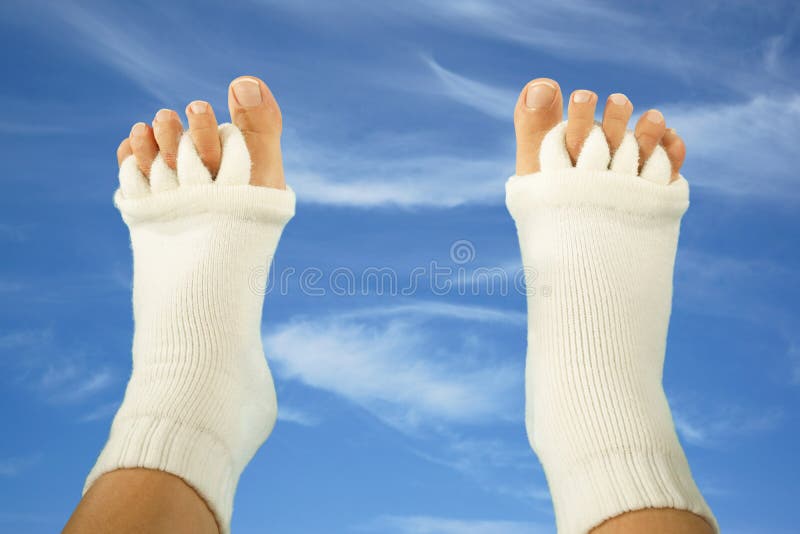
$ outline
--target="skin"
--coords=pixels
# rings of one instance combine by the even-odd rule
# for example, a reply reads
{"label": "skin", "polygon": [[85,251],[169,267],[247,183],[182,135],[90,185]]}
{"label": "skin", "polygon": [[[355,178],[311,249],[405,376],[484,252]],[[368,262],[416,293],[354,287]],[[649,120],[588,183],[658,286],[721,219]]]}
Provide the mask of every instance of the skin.
{"label": "skin", "polygon": [[[203,499],[181,479],[171,474],[155,470],[137,468],[115,470],[100,477],[82,499],[64,529],[63,534],[192,534],[217,534],[219,530],[214,517]],[[286,189],[280,147],[282,124],[280,109],[268,87],[258,78],[246,76],[233,80],[228,90],[228,103],[231,120],[243,133],[252,161],[250,185]],[[151,125],[141,122],[134,125],[128,138],[121,142],[117,151],[118,163],[133,154],[140,170],[147,178],[154,159],[159,152],[170,167],[176,169],[178,143],[184,130],[178,112],[163,108],[156,114]],[[221,159],[221,147],[214,110],[206,101],[195,101],[186,106],[188,130],[201,159],[213,175],[218,171]]]}
{"label": "skin", "polygon": [[[537,78],[528,83],[522,91],[515,108],[514,119],[517,143],[516,174],[521,175],[539,172],[539,151],[542,140],[548,131],[563,120],[563,97],[558,83],[548,78]],[[593,529],[592,534],[712,534],[714,530],[703,518],[690,512],[666,508],[632,511],[610,519]],[[634,130],[640,149],[640,167],[649,157],[657,145],[661,144],[668,154],[672,167],[672,179],[676,180],[685,158],[685,145],[674,130],[667,128],[663,115],[657,110],[648,110],[638,121]],[[570,95],[567,114],[566,142],[568,151],[574,163],[587,136],[593,125],[598,98],[592,91],[578,90]],[[612,154],[621,143],[634,107],[626,96],[616,92],[608,97],[603,114],[602,127],[608,141]]]}
{"label": "skin", "polygon": [[168,473],[145,469],[120,469],[106,474],[98,479],[83,498],[61,534],[107,534],[159,533],[188,534],[218,534],[219,530],[213,515],[204,502],[183,480]]}
{"label": "skin", "polygon": [[[266,84],[256,77],[244,76],[232,81],[228,89],[228,104],[231,120],[243,133],[252,159],[251,185],[286,189],[281,152],[280,138],[282,130],[282,118],[280,108]],[[184,129],[178,113],[170,109],[161,109],[155,116],[150,126],[142,121],[134,125],[129,136],[120,143],[117,152],[118,163],[133,154],[140,170],[147,178],[154,159],[160,151],[166,163],[172,168],[176,168],[178,144]],[[221,144],[217,131],[218,123],[213,108],[208,102],[197,100],[187,104],[185,111],[189,127],[188,131],[201,159],[212,175],[216,175],[221,162]]]}
{"label": "skin", "polygon": [[[563,120],[563,97],[559,84],[550,78],[537,78],[528,83],[522,91],[515,107],[514,117],[517,145],[516,174],[522,175],[539,172],[539,151],[542,140],[548,131]],[[652,109],[644,113],[635,126],[634,132],[640,147],[640,168],[650,156],[657,145],[661,144],[666,150],[672,165],[672,180],[677,179],[679,171],[684,161],[686,152],[684,143],[673,129],[668,129],[663,115],[658,110]],[[594,91],[578,90],[571,94],[568,102],[566,139],[567,149],[574,163],[587,136],[593,125],[598,98]],[[629,120],[633,112],[633,105],[627,97],[619,92],[608,97],[603,114],[602,127],[610,146],[612,154],[621,144]],[[549,87],[551,95],[547,94]]]}

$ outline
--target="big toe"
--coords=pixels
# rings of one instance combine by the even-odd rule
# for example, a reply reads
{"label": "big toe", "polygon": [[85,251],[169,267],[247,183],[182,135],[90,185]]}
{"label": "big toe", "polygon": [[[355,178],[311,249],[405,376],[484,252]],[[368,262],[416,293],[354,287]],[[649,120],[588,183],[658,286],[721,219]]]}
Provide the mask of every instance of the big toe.
{"label": "big toe", "polygon": [[528,83],[520,94],[515,109],[514,117],[517,145],[516,174],[523,175],[538,172],[540,168],[539,154],[542,141],[546,134],[563,119],[563,103],[561,90],[557,82],[548,78],[538,78]]}
{"label": "big toe", "polygon": [[252,161],[250,184],[285,190],[285,181],[283,169],[280,142],[282,127],[282,118],[280,109],[270,90],[262,80],[251,76],[244,76],[233,80],[230,85],[228,95],[229,108],[232,121],[243,134]]}

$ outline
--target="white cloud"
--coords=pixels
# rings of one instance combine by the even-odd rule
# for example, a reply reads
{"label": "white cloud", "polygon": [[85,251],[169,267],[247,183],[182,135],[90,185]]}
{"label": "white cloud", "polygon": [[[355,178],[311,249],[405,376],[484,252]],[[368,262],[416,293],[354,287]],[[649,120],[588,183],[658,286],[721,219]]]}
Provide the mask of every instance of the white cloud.
{"label": "white cloud", "polygon": [[508,364],[486,361],[478,365],[481,354],[446,352],[430,331],[410,319],[394,317],[375,325],[363,320],[328,317],[314,320],[296,319],[275,328],[265,336],[264,341],[269,360],[282,378],[299,381],[309,386],[333,393],[366,409],[388,424],[407,430],[435,421],[458,422],[478,422],[497,418],[508,419],[512,390],[521,381],[521,370]]}
{"label": "white cloud", "polygon": [[27,470],[41,461],[42,455],[38,453],[29,455],[5,458],[0,459],[0,476],[5,477],[13,477],[25,472]]}
{"label": "white cloud", "polygon": [[350,319],[361,319],[401,315],[412,316],[444,317],[457,320],[483,322],[496,322],[519,325],[527,325],[527,315],[521,312],[475,305],[460,305],[443,302],[431,301],[415,301],[410,303],[378,307],[369,307],[339,314],[339,318]]}
{"label": "white cloud", "polygon": [[[659,32],[641,12],[600,3],[573,0],[566,2],[513,2],[502,6],[488,0],[434,3],[417,0],[380,8],[352,2],[334,6],[319,2],[264,3],[302,16],[313,10],[317,22],[333,31],[345,31],[339,20],[371,17],[399,36],[406,30],[401,21],[429,24],[454,32],[508,41],[562,57],[617,62],[673,72],[678,77],[699,76],[734,87],[741,98],[735,102],[659,106],[688,142],[690,181],[726,194],[755,195],[776,200],[800,200],[793,167],[796,152],[791,141],[797,138],[800,121],[800,98],[792,82],[770,72],[785,71],[787,34],[772,35],[759,47],[753,47],[754,68],[740,69],[742,48],[732,51],[721,33],[704,42],[703,55],[696,55],[688,26],[682,37],[674,34],[653,38]],[[434,140],[423,131],[404,138],[379,129],[385,139],[360,135],[356,146],[340,146],[328,139],[314,144],[305,133],[329,129],[320,115],[326,112],[298,105],[294,117],[305,113],[301,144],[286,143],[285,157],[293,185],[304,202],[361,207],[400,206],[450,207],[466,204],[500,204],[503,200],[503,182],[513,171],[513,148],[488,147],[480,156],[465,155],[449,144],[452,136],[438,130]],[[193,43],[190,55],[183,46],[160,47],[156,26],[129,23],[137,12],[118,6],[93,9],[58,2],[49,12],[83,49],[163,102],[220,94],[228,81],[223,71],[209,67],[238,55],[250,60],[252,53],[232,36],[224,52],[210,41],[197,40],[188,30],[195,15],[165,4],[158,16],[183,22],[172,27],[171,43]],[[505,87],[448,69],[424,52],[411,73],[374,65],[363,79],[385,85],[389,79],[396,89],[443,96],[510,124],[514,102],[521,86]],[[681,21],[708,30],[700,21],[715,17],[713,10],[698,7],[697,20]],[[275,56],[251,64],[276,73]],[[319,12],[336,11],[337,26],[333,26]],[[778,20],[780,13],[763,10],[756,15]],[[769,95],[752,97],[766,85],[772,88]],[[746,14],[747,9],[731,9],[734,15]],[[411,57],[419,56],[419,50],[410,49]]]}
{"label": "white cloud", "polygon": [[[757,258],[743,258],[714,255],[698,250],[684,249],[679,252],[676,263],[675,281],[676,285],[675,306],[695,314],[728,318],[753,324],[773,332],[775,340],[782,341],[786,348],[777,354],[764,354],[772,361],[778,360],[778,366],[788,367],[788,379],[790,383],[800,384],[800,359],[797,348],[800,344],[800,317],[796,308],[782,304],[793,302],[794,289],[800,287],[800,278],[795,270],[774,261]],[[782,294],[784,299],[766,299],[764,294]],[[779,380],[784,380],[787,373],[783,371]]]}
{"label": "white cloud", "polygon": [[467,204],[499,204],[503,201],[505,180],[513,173],[513,156],[491,159],[482,159],[452,155],[427,155],[423,153],[415,157],[406,157],[388,154],[365,143],[360,147],[358,156],[347,150],[333,150],[323,146],[307,147],[301,152],[289,151],[285,154],[288,168],[292,168],[292,185],[304,202],[365,208],[388,206],[411,207],[452,207]]}
{"label": "white cloud", "polygon": [[[487,479],[487,471],[494,472],[499,469],[509,469],[520,473],[527,472],[533,472],[536,462],[534,455],[527,442],[524,438],[513,444],[499,437],[487,438],[464,437],[453,433],[445,434],[441,450],[433,453],[429,450],[412,449],[414,453],[423,458],[434,463],[445,466],[482,481]],[[523,488],[514,487],[513,492],[526,492],[526,497],[530,497],[530,486]],[[523,421],[519,421],[520,435],[524,433]],[[511,487],[504,487],[504,493],[512,492]]]}
{"label": "white cloud", "polygon": [[319,424],[319,418],[315,415],[295,407],[289,406],[279,401],[278,420],[290,423],[294,423],[303,426],[315,426]]}
{"label": "white cloud", "polygon": [[[309,202],[366,207],[393,205],[406,207],[421,206],[450,207],[466,204],[502,204],[504,180],[513,172],[513,153],[508,149],[489,150],[478,158],[445,153],[431,154],[426,140],[418,143],[419,156],[412,157],[414,140],[404,140],[405,150],[393,150],[380,141],[362,140],[357,158],[345,150],[310,145],[286,154],[291,166],[298,170],[293,177],[302,198]],[[688,154],[684,172],[691,184],[727,196],[755,198],[782,203],[800,201],[797,173],[793,171],[798,152],[792,141],[800,136],[800,93],[789,92],[769,95],[745,96],[738,101],[653,105],[665,112],[669,126],[676,128],[687,144]],[[449,70],[428,56],[423,59],[434,77],[432,82],[405,86],[408,90],[443,96],[477,110],[490,117],[510,123],[518,89],[513,90],[480,81]],[[441,150],[447,150],[446,143],[441,143]]]}
{"label": "white cloud", "polygon": [[120,403],[119,401],[112,401],[114,402],[104,403],[99,405],[79,418],[79,421],[85,423],[110,420],[113,415],[115,414],[119,407]]}
{"label": "white cloud", "polygon": [[435,91],[438,86],[442,94],[452,99],[482,112],[487,115],[503,121],[510,121],[513,116],[514,107],[519,93],[477,81],[458,74],[443,67],[431,57],[424,55],[421,57],[440,83],[433,85],[428,83],[429,90]]}
{"label": "white cloud", "polygon": [[51,341],[53,335],[51,330],[47,329],[35,330],[37,329],[27,329],[8,332],[4,334],[0,335],[0,350],[31,348],[39,348]]}
{"label": "white cloud", "polygon": [[686,443],[699,447],[714,449],[727,446],[733,438],[740,438],[758,435],[774,431],[784,419],[784,411],[778,408],[763,409],[758,412],[728,403],[724,404],[708,401],[689,403],[679,397],[677,401],[672,398],[674,423],[678,432]]}
{"label": "white cloud", "polygon": [[[777,5],[771,9],[759,3],[758,10],[746,3],[728,3],[723,10],[716,2],[695,4],[689,17],[684,10],[675,11],[667,6],[613,5],[609,2],[525,0],[512,0],[500,3],[489,0],[473,0],[462,2],[432,2],[425,0],[413,0],[380,7],[360,2],[338,2],[334,5],[323,2],[282,2],[275,0],[260,0],[272,8],[282,9],[302,17],[318,31],[346,33],[370,24],[382,28],[387,32],[402,32],[404,28],[428,26],[443,34],[469,37],[475,41],[486,39],[512,44],[529,50],[534,66],[545,55],[552,61],[569,62],[576,69],[584,68],[586,62],[635,68],[640,72],[654,71],[660,74],[667,73],[690,85],[702,81],[705,85],[722,86],[731,91],[747,94],[764,86],[791,88],[794,80],[781,74],[790,68],[776,68],[786,63],[793,67],[795,63],[786,46],[794,33],[791,20],[787,23],[785,9]],[[718,23],[724,18],[728,22],[739,21],[743,24],[757,20],[772,27],[788,26],[785,32],[775,35],[751,35],[748,47],[741,46],[741,40],[732,40],[726,24]],[[746,70],[740,67],[743,61],[749,66]],[[336,25],[328,24],[335,15]]]}
{"label": "white cloud", "polygon": [[[665,113],[669,126],[675,128],[687,144],[688,158],[684,171],[691,183],[729,195],[755,197],[780,201],[800,201],[797,173],[793,170],[798,153],[795,141],[800,135],[800,93],[790,92],[767,95],[759,94],[733,102],[715,103],[654,105]],[[511,120],[516,93],[501,87],[474,80],[447,69],[432,59],[425,58],[438,83],[421,86],[424,90],[443,95],[503,121]],[[629,125],[634,125],[637,117],[633,117]]]}
{"label": "white cloud", "polygon": [[[541,474],[525,437],[522,407],[523,357],[502,362],[493,357],[493,347],[486,345],[474,330],[483,324],[524,326],[524,314],[476,306],[464,306],[428,301],[381,307],[371,307],[317,319],[295,318],[268,331],[263,340],[268,360],[278,379],[293,381],[333,394],[371,413],[380,421],[406,435],[405,447],[420,458],[456,471],[483,490],[526,500],[540,500],[541,494],[533,491],[532,481]],[[314,423],[290,408],[282,417],[303,424]],[[508,424],[518,428],[517,439],[512,441],[501,435]],[[485,427],[491,436],[483,439],[471,431]],[[448,338],[447,332],[454,332],[454,339]],[[452,327],[443,331],[442,324]],[[284,409],[280,404],[279,417]]]}
{"label": "white cloud", "polygon": [[692,184],[710,188],[729,195],[796,202],[800,199],[800,183],[795,169],[799,151],[795,141],[800,135],[800,93],[759,95],[739,102],[695,105],[691,104],[660,106],[670,126],[675,128],[687,144],[687,169],[698,169],[692,174],[685,174]]}
{"label": "white cloud", "polygon": [[56,404],[80,403],[109,388],[116,380],[116,373],[108,367],[94,365],[85,354],[59,345],[51,329],[30,329],[11,332],[0,336],[0,368],[4,378],[16,382],[35,394],[43,401]]}
{"label": "white cloud", "polygon": [[402,516],[396,515],[386,515],[375,519],[367,524],[358,526],[357,530],[365,532],[377,532],[391,534],[529,534],[551,533],[553,527],[526,521],[462,519],[417,515]]}
{"label": "white cloud", "polygon": [[[219,47],[213,44],[213,40],[191,39],[194,52],[191,56],[180,54],[179,48],[161,46],[163,25],[137,24],[134,18],[138,13],[126,11],[118,6],[107,5],[102,9],[84,7],[76,4],[58,2],[49,6],[45,15],[50,16],[61,22],[59,33],[72,35],[71,44],[79,46],[89,55],[110,66],[138,85],[141,89],[163,102],[168,102],[180,97],[189,89],[202,93],[215,94],[226,86],[226,82],[220,79],[221,85],[213,83],[213,78],[193,68],[192,58],[201,58],[209,63],[214,63],[209,59],[220,54]],[[170,25],[169,42],[188,42],[193,33],[187,34],[187,28],[193,28],[188,19],[192,17],[192,13],[182,13],[182,23]],[[170,6],[163,6],[157,17],[165,21],[176,14],[168,13]]]}

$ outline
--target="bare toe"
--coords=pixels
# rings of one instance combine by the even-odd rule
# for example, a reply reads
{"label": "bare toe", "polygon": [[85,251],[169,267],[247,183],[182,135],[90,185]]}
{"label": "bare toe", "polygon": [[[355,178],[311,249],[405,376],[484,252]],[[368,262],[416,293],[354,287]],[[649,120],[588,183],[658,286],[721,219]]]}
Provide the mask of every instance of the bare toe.
{"label": "bare toe", "polygon": [[280,139],[282,128],[282,117],[280,109],[272,93],[263,81],[253,76],[243,76],[232,81],[229,87],[228,100],[232,122],[242,131],[249,151],[252,163],[250,183],[253,185],[285,189],[285,180],[282,162]]}
{"label": "bare toe", "polygon": [[627,125],[633,111],[633,106],[629,99],[623,93],[615,93],[608,97],[604,111],[602,125],[612,156],[621,144],[627,129]]}
{"label": "bare toe", "polygon": [[208,102],[196,100],[189,104],[186,109],[190,134],[202,162],[214,177],[218,172],[221,159],[221,145],[217,123],[212,106]]}
{"label": "bare toe", "polygon": [[174,110],[162,109],[156,113],[153,123],[154,136],[159,148],[159,152],[167,165],[175,171],[177,164],[177,155],[178,147],[183,128],[178,114]]}
{"label": "bare toe", "polygon": [[155,158],[158,153],[158,146],[154,137],[152,128],[145,123],[139,122],[132,127],[129,139],[129,143],[133,154],[136,159],[137,165],[141,172],[147,177],[150,173],[150,169]]}
{"label": "bare toe", "polygon": [[670,128],[663,134],[662,143],[670,160],[672,172],[671,181],[675,181],[679,176],[680,170],[685,160],[686,154],[686,149],[685,144],[681,138],[677,134],[674,129]]}
{"label": "bare toe", "polygon": [[568,152],[572,160],[573,164],[577,161],[578,156],[585,140],[594,125],[594,117],[597,100],[597,96],[594,92],[586,90],[577,90],[572,93],[568,107],[568,120],[566,130],[566,143]]}
{"label": "bare toe", "polygon": [[663,114],[654,108],[644,113],[637,123],[635,130],[635,135],[640,148],[639,161],[639,171],[643,167],[644,163],[650,158],[655,148],[660,143],[666,128]]}
{"label": "bare toe", "polygon": [[129,156],[133,154],[130,144],[129,138],[125,138],[119,145],[116,152],[117,156],[118,163],[121,167],[122,162]]}
{"label": "bare toe", "polygon": [[545,135],[563,119],[563,107],[562,94],[558,83],[548,78],[537,78],[528,83],[521,92],[515,108],[514,120],[517,144],[516,175],[522,175],[534,173],[540,170],[539,152],[542,141]]}

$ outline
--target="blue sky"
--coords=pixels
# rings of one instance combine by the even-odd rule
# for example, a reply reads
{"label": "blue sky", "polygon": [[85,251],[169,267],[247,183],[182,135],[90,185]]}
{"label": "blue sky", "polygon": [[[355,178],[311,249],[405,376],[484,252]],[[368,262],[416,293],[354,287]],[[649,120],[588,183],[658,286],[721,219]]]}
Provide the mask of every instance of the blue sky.
{"label": "blue sky", "polygon": [[[640,112],[657,105],[688,143],[684,174],[692,185],[692,203],[681,234],[665,381],[676,422],[696,477],[727,533],[795,532],[800,479],[798,409],[800,393],[799,185],[796,165],[800,132],[798,9],[792,2],[590,2],[586,1],[326,2],[24,2],[11,0],[0,7],[2,86],[0,205],[0,409],[4,430],[0,445],[0,530],[24,534],[58,531],[79,499],[82,483],[103,443],[131,366],[130,254],[126,230],[110,202],[116,179],[115,148],[135,121],[148,121],[161,106],[181,110],[192,99],[207,99],[224,118],[227,81],[240,74],[258,74],[269,84],[283,109],[285,167],[299,200],[297,215],[284,234],[274,271],[291,275],[285,292],[274,288],[266,299],[263,335],[279,393],[282,420],[243,476],[234,514],[233,532],[441,534],[554,533],[553,517],[542,471],[528,446],[522,422],[525,306],[523,295],[471,283],[473,271],[482,267],[513,271],[520,266],[515,231],[503,204],[504,180],[514,171],[512,109],[520,87],[536,76],[552,76],[568,91],[626,92]],[[432,262],[445,271],[446,292],[433,286],[429,268],[409,295],[371,289],[341,296],[328,282],[335,269],[393,268],[401,285]]]}

